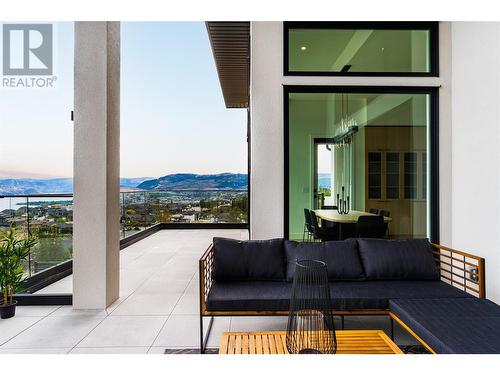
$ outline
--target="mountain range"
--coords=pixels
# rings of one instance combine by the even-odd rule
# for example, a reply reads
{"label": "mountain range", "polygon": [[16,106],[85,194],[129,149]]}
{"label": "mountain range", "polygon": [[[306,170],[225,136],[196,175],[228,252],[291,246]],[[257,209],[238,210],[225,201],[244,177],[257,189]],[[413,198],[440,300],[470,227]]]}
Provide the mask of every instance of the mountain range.
{"label": "mountain range", "polygon": [[[247,174],[242,174],[226,173],[207,175],[181,173],[179,174],[170,174],[156,179],[149,177],[127,178],[120,178],[120,184],[123,190],[128,190],[141,189],[145,190],[192,189],[219,189],[223,190],[234,189],[247,189]],[[29,178],[6,178],[0,180],[0,195],[18,195],[72,193],[73,189],[73,183],[72,178],[37,179]]]}
{"label": "mountain range", "polygon": [[247,189],[248,183],[246,174],[225,173],[208,175],[201,174],[195,174],[184,173],[180,174],[172,174],[161,177],[157,179],[148,180],[143,182],[137,186],[138,189],[153,190],[161,190],[178,189],[182,190],[189,189],[201,190],[212,189],[223,190],[238,189]]}

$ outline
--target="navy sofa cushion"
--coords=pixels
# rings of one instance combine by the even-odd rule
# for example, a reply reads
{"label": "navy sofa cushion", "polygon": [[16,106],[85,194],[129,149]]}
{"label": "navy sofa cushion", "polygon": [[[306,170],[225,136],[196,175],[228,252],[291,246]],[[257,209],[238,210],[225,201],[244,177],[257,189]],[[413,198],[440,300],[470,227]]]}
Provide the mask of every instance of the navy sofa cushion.
{"label": "navy sofa cushion", "polygon": [[305,242],[285,241],[285,253],[287,265],[286,275],[288,281],[292,281],[294,277],[296,261],[307,259],[321,260],[327,264],[329,280],[364,280],[365,277],[359,256],[356,240],[346,240],[344,241],[329,241],[316,243],[312,242]]}
{"label": "navy sofa cushion", "polygon": [[447,298],[435,299],[404,299],[391,301],[390,306],[391,310],[397,314],[395,315],[408,316],[412,315],[414,316],[455,317],[475,317],[479,319],[485,317],[500,317],[500,306],[489,300],[476,298],[470,295],[470,300],[466,299]]}
{"label": "navy sofa cushion", "polygon": [[427,239],[388,240],[382,239],[358,239],[359,252],[367,279],[376,280],[440,280],[440,275],[432,251],[432,247]]}
{"label": "navy sofa cushion", "polygon": [[246,282],[215,282],[210,291],[206,303],[207,310],[216,311],[286,311],[289,309],[292,286],[291,283],[271,281],[264,282],[260,281],[248,281]]}
{"label": "navy sofa cushion", "polygon": [[436,352],[442,354],[482,354],[500,353],[500,306],[488,300],[473,298],[464,299],[446,298],[438,299],[403,299],[390,301],[390,309],[397,316]]}
{"label": "navy sofa cushion", "polygon": [[[474,298],[470,295],[441,281],[366,281],[362,282],[342,281],[336,281],[329,284],[334,309],[341,310],[356,310],[389,309],[389,300],[401,298]],[[210,291],[205,305],[209,311],[277,311],[288,310],[291,293],[292,283],[276,282],[215,282]]]}
{"label": "navy sofa cushion", "polygon": [[241,281],[258,280],[283,281],[285,278],[285,265],[284,258],[283,239],[259,240],[242,241],[238,240],[218,237],[213,237],[214,253],[214,271],[213,278],[217,281]]}
{"label": "navy sofa cushion", "polygon": [[398,299],[413,298],[425,299],[430,298],[473,298],[471,295],[447,284],[440,281],[420,281],[412,280],[408,281],[394,280],[372,280],[374,281],[354,282],[330,282],[330,291],[334,308],[338,310],[354,310],[389,309],[389,301]]}

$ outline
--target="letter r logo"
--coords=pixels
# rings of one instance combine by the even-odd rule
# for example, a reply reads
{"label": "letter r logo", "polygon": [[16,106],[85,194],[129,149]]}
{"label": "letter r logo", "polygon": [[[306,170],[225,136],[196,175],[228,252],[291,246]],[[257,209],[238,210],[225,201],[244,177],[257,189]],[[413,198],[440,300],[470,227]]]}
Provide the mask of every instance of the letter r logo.
{"label": "letter r logo", "polygon": [[3,75],[52,75],[53,65],[53,32],[51,24],[3,24]]}

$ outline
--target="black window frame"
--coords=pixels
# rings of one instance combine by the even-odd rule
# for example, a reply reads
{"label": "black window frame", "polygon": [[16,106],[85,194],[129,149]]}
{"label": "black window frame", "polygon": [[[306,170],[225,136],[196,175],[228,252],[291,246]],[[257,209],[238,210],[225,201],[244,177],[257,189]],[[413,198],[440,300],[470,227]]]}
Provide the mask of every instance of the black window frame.
{"label": "black window frame", "polygon": [[365,93],[398,94],[426,94],[430,95],[430,121],[428,129],[429,143],[429,147],[426,153],[427,157],[428,168],[430,168],[429,178],[430,196],[427,193],[427,199],[429,199],[429,215],[430,227],[429,240],[434,243],[439,243],[440,238],[439,179],[440,174],[439,163],[439,87],[433,86],[368,86],[318,85],[283,85],[283,136],[284,176],[283,213],[284,217],[283,226],[284,239],[289,239],[289,194],[290,180],[289,182],[290,167],[289,150],[290,152],[289,131],[289,93]]}
{"label": "black window frame", "polygon": [[[348,21],[344,22],[300,22],[290,21],[283,23],[283,72],[284,76],[366,76],[393,77],[439,77],[439,22],[375,22],[352,22]],[[430,72],[338,72],[316,71],[289,71],[289,29],[363,29],[386,30],[429,30],[429,52]]]}

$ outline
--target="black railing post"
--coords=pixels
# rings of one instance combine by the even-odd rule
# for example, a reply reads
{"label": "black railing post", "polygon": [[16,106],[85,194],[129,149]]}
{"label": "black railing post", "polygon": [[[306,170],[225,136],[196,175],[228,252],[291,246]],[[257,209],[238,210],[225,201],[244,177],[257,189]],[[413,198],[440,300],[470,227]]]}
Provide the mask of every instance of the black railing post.
{"label": "black railing post", "polygon": [[122,209],[121,218],[121,222],[122,238],[125,238],[125,192],[121,192],[122,198]]}
{"label": "black railing post", "polygon": [[[146,191],[143,191],[144,208],[146,216],[147,218],[148,213],[146,197]],[[147,222],[143,217],[143,229],[146,229],[147,227]]]}
{"label": "black railing post", "polygon": [[[30,224],[29,205],[29,197],[26,197],[26,205],[27,225],[27,231],[29,237],[31,234]],[[32,272],[32,264],[31,260],[32,258],[31,249],[28,256],[28,273],[31,278]]]}

